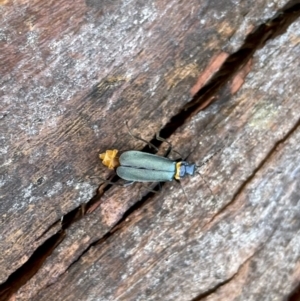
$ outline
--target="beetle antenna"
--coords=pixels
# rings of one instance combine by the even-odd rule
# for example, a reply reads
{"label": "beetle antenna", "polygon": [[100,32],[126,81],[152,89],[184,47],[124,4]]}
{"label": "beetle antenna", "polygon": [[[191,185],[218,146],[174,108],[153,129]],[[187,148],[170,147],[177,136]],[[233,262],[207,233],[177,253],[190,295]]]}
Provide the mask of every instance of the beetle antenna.
{"label": "beetle antenna", "polygon": [[204,182],[207,187],[212,195],[215,197],[215,196],[210,187],[205,179],[201,174],[201,173],[196,171],[196,172],[201,178]]}
{"label": "beetle antenna", "polygon": [[201,165],[196,165],[197,168],[199,168],[203,166],[209,162],[214,156],[222,150],[222,148],[219,148],[218,150],[214,152],[211,156],[201,163]]}
{"label": "beetle antenna", "polygon": [[[196,164],[197,169],[198,169],[206,164],[218,153],[223,149],[221,148],[219,149],[213,153],[210,157],[201,163],[201,165],[197,166]],[[207,182],[200,172],[196,171],[196,172],[202,179],[206,185],[213,196],[214,196],[214,194],[211,189]]]}
{"label": "beetle antenna", "polygon": [[183,186],[179,180],[179,182],[180,186],[183,192],[183,194],[184,194],[187,201],[189,204],[189,200]]}
{"label": "beetle antenna", "polygon": [[151,148],[152,148],[158,152],[158,148],[154,146],[151,142],[149,142],[144,139],[133,134],[130,129],[128,125],[128,121],[126,119],[125,124],[128,130],[128,132],[132,138],[133,137],[135,139],[139,140],[145,143]]}

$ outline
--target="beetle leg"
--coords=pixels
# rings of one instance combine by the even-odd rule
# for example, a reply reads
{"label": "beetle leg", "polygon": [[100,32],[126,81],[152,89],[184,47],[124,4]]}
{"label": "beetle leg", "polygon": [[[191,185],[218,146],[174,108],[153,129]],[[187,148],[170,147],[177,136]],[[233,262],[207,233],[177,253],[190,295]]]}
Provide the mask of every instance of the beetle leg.
{"label": "beetle leg", "polygon": [[[147,188],[147,187],[145,188],[147,191],[155,194],[161,191],[161,186],[160,182],[153,182],[155,185],[155,183],[158,185],[156,185],[152,188]],[[158,190],[155,189],[158,187]]]}
{"label": "beetle leg", "polygon": [[165,157],[168,157],[171,151],[172,151],[177,154],[178,154],[180,158],[178,159],[182,159],[183,157],[178,151],[174,150],[172,145],[171,142],[170,142],[167,140],[161,137],[160,137],[158,133],[156,133],[156,139],[159,141],[167,143],[169,146],[169,147],[166,152],[165,155]]}
{"label": "beetle leg", "polygon": [[128,121],[125,121],[126,127],[127,125],[128,132],[132,138],[133,137],[135,139],[139,140],[145,143],[151,148],[152,148],[158,152],[158,148],[156,147],[151,143],[147,141],[142,138],[137,136],[132,133],[128,125]]}
{"label": "beetle leg", "polygon": [[124,181],[126,182],[122,185],[125,187],[132,185],[134,182],[135,181]]}
{"label": "beetle leg", "polygon": [[110,181],[97,176],[92,176],[88,178],[97,178],[104,182],[105,183],[112,185],[116,185],[118,186],[125,187],[133,183],[133,181],[128,181],[127,183],[121,184]]}

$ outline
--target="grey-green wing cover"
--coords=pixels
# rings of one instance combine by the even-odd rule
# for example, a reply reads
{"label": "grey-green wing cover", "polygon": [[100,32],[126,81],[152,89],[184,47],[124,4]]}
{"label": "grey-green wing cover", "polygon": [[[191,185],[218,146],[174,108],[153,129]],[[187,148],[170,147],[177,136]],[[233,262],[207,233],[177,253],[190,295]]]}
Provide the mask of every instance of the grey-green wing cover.
{"label": "grey-green wing cover", "polygon": [[145,169],[133,167],[123,166],[119,166],[116,170],[117,175],[121,178],[128,181],[143,182],[159,182],[172,181],[174,177],[175,172],[170,171],[166,171]]}
{"label": "grey-green wing cover", "polygon": [[121,166],[125,166],[141,168],[160,171],[170,171],[174,173],[175,173],[176,167],[176,162],[173,161],[167,158],[148,153],[137,151],[127,151],[123,153],[120,155],[119,160]]}
{"label": "grey-green wing cover", "polygon": [[123,153],[119,158],[120,165],[122,165],[117,168],[116,172],[119,177],[125,180],[131,181],[146,182],[159,182],[172,181],[174,177],[176,170],[176,162],[164,157],[138,151],[128,151]]}

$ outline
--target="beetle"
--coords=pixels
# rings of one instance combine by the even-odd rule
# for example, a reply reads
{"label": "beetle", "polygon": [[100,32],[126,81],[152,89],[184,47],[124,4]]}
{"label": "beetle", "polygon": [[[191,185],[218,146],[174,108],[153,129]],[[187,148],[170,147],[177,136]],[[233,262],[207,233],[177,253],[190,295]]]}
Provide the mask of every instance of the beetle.
{"label": "beetle", "polygon": [[191,164],[185,161],[181,161],[177,162],[168,158],[144,152],[131,150],[123,152],[118,158],[118,150],[114,149],[115,150],[107,150],[106,152],[99,155],[100,159],[104,161],[101,162],[110,169],[116,169],[116,173],[120,178],[130,182],[163,182],[175,180],[179,180],[187,175],[193,176],[195,172],[196,166],[195,164]]}

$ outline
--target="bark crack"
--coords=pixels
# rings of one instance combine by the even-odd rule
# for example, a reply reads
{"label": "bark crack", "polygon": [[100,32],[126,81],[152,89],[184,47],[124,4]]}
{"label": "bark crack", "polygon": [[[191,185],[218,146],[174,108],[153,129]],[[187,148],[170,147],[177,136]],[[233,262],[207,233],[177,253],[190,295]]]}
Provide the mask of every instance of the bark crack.
{"label": "bark crack", "polygon": [[[177,128],[181,126],[190,118],[203,109],[203,105],[208,106],[207,104],[217,100],[217,95],[220,90],[225,87],[229,80],[231,79],[248,64],[249,60],[253,57],[254,53],[265,45],[267,41],[273,39],[286,32],[288,27],[300,16],[300,5],[299,1],[292,0],[275,14],[274,16],[259,26],[245,38],[245,41],[238,51],[228,56],[218,71],[211,78],[206,85],[204,85],[184,107],[179,113],[172,117],[169,123],[161,130],[160,135],[165,138],[169,138],[174,133]],[[154,138],[151,143],[155,144]]]}
{"label": "bark crack", "polygon": [[290,138],[300,125],[300,118],[295,124],[282,139],[278,140],[271,149],[265,157],[260,163],[253,171],[250,176],[246,179],[233,196],[231,200],[223,207],[221,208],[219,212],[212,217],[204,226],[205,227],[210,224],[217,218],[227,211],[228,208],[233,205],[238,198],[240,194],[244,191],[245,187],[251,182],[259,171],[271,158],[276,152],[280,144],[283,144]]}
{"label": "bark crack", "polygon": [[47,258],[47,257],[51,255],[54,250],[63,240],[65,236],[65,231],[60,231],[45,241],[42,245],[38,247],[28,260],[27,262],[22,265],[19,269],[12,273],[4,283],[0,285],[0,300],[3,301],[7,300],[17,291],[28,281],[35,275]]}
{"label": "bark crack", "polygon": [[278,227],[278,224],[271,232],[267,239],[265,241],[260,244],[258,248],[254,250],[254,252],[243,261],[236,272],[229,278],[217,284],[217,285],[205,292],[200,294],[196,297],[191,300],[192,301],[199,301],[215,293],[224,286],[232,281],[240,275],[244,269],[259,252],[261,252],[273,236],[276,231]]}

